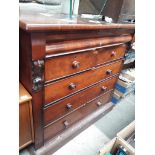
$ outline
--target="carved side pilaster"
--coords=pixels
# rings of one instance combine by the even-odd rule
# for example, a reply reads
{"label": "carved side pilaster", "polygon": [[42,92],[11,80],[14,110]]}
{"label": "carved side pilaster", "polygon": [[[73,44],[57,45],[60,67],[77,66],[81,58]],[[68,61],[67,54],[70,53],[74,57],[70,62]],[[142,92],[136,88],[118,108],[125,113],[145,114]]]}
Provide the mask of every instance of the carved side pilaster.
{"label": "carved side pilaster", "polygon": [[32,90],[36,92],[42,89],[43,88],[44,80],[44,74],[43,76],[44,68],[44,60],[35,60],[37,61],[32,61],[32,81],[33,85]]}

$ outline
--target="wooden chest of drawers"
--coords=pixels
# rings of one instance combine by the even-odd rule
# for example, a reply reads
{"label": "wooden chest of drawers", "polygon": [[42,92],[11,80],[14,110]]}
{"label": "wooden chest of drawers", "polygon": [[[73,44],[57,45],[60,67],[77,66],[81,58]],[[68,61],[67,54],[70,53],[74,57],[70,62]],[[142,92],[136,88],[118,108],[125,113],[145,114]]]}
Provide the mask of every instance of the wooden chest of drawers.
{"label": "wooden chest of drawers", "polygon": [[100,108],[110,101],[112,92],[122,67],[125,51],[132,39],[134,32],[134,25],[124,24],[96,24],[85,21],[85,22],[79,19],[75,22],[66,21],[61,17],[56,18],[33,14],[28,13],[20,15],[20,81],[32,95],[34,126],[34,140],[35,148],[37,149],[44,145],[49,140],[58,135],[76,123]]}

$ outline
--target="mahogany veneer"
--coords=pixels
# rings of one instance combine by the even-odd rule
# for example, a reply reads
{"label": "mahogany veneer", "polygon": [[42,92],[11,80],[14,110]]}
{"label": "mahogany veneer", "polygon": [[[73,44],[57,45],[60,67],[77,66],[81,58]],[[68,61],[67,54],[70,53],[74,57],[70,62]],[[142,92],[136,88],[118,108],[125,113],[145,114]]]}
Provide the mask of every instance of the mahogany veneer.
{"label": "mahogany veneer", "polygon": [[[98,98],[94,100],[89,103],[85,104],[80,107],[79,108],[79,109],[74,112],[73,112],[69,115],[66,116],[50,125],[46,127],[45,126],[44,134],[44,138],[45,140],[49,140],[50,138],[55,136],[57,134],[69,127],[74,123],[75,123],[83,118],[97,109],[104,105],[104,104],[109,102],[111,98],[111,92],[112,91],[108,92],[99,98]],[[101,99],[101,97],[103,101],[97,101],[99,100]]]}
{"label": "mahogany veneer", "polygon": [[[71,21],[62,15],[50,16],[46,16],[42,14],[36,14],[32,12],[28,13],[22,13],[20,16],[20,79],[21,83],[22,83],[32,96],[34,127],[34,144],[36,149],[40,148],[47,144],[48,141],[53,139],[60,134],[66,134],[67,129],[74,127],[76,130],[76,124],[82,120],[85,120],[88,116],[92,116],[90,122],[93,122],[101,113],[102,107],[106,106],[109,101],[119,74],[122,68],[124,54],[130,43],[134,34],[134,24],[117,24],[113,23],[111,24],[103,23],[97,24],[78,18]],[[57,149],[63,144],[53,144],[53,150]],[[70,137],[68,132],[64,137],[62,141],[67,142],[67,135]],[[81,125],[81,127],[87,126],[89,125]]]}
{"label": "mahogany veneer", "polygon": [[[68,54],[61,56],[53,56],[46,61],[45,64],[45,71],[46,69],[45,76],[45,81],[48,81],[52,79],[57,79],[61,77],[66,76],[80,72],[84,71],[88,69],[107,62],[111,62],[112,61],[123,57],[124,55],[124,51],[126,48],[127,47],[123,44],[119,46],[106,47],[102,48],[96,48],[86,51],[80,51],[72,54]],[[59,69],[60,67],[61,69],[61,70]]]}
{"label": "mahogany veneer", "polygon": [[[103,94],[108,91],[113,89],[118,77],[118,74],[117,76],[112,78],[113,79],[108,79],[98,83],[96,85],[89,88],[68,98],[67,98],[62,101],[58,102],[55,104],[44,109],[44,124],[46,125],[53,121],[54,121],[63,116],[78,108],[92,99],[95,98],[100,95]],[[58,109],[60,110],[57,110]]]}
{"label": "mahogany veneer", "polygon": [[[45,85],[45,104],[51,103],[52,102],[56,102],[56,101],[61,99],[74,93],[84,89],[85,88],[94,84],[102,80],[120,72],[120,71],[122,67],[122,60],[109,64],[104,65],[106,66],[100,66],[96,68],[95,67],[88,71],[81,74],[75,75],[76,76],[66,78],[62,80],[58,81]],[[110,73],[107,72],[110,71]]]}

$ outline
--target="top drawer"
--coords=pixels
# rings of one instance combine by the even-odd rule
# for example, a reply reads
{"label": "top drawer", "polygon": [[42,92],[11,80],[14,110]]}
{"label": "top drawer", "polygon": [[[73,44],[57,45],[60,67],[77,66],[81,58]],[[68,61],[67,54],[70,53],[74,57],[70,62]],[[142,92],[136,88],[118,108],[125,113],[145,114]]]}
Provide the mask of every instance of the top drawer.
{"label": "top drawer", "polygon": [[125,48],[126,50],[126,46],[124,43],[123,45],[119,45],[110,47],[106,47],[98,49],[93,49],[82,52],[71,54],[61,56],[57,56],[50,58],[45,61],[45,81],[49,81],[63,77],[80,72],[88,69],[98,65],[103,64],[110,61],[118,59],[124,56]]}

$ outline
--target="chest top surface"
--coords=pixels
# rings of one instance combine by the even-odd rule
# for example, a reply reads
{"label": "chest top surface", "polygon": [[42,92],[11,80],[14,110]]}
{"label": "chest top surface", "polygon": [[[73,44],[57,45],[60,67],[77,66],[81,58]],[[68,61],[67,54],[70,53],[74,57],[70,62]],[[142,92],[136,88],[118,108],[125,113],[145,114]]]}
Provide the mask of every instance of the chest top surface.
{"label": "chest top surface", "polygon": [[130,24],[112,23],[107,23],[100,21],[94,21],[86,19],[83,19],[79,17],[74,17],[71,19],[69,19],[69,16],[62,14],[57,14],[41,13],[29,12],[25,12],[21,11],[20,13],[19,20],[19,24],[20,28],[29,31],[41,31],[60,30],[71,30],[69,29],[76,30],[94,30],[113,29],[121,29],[119,28],[126,29],[134,29],[135,25],[134,24]]}

